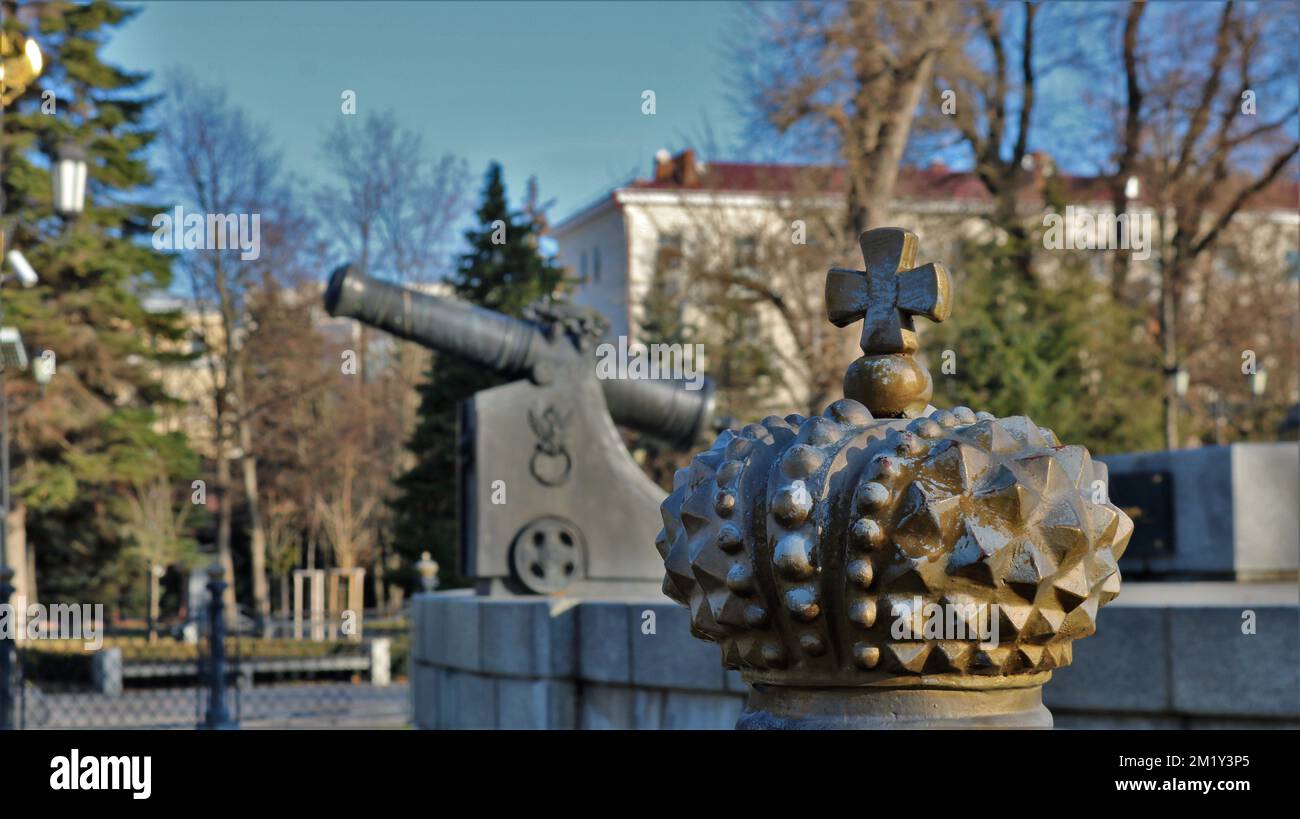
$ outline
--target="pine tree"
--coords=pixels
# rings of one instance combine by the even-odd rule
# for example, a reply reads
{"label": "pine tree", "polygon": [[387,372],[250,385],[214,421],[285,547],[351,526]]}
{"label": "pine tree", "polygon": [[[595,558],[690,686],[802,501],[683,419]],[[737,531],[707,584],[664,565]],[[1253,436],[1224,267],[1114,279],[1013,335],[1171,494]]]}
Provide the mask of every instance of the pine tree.
{"label": "pine tree", "polygon": [[[193,469],[192,454],[181,437],[154,432],[158,409],[170,402],[153,373],[168,356],[157,351],[182,336],[177,316],[146,311],[140,293],[167,288],[170,278],[169,260],[140,239],[152,234],[151,217],[162,209],[141,201],[152,180],[143,154],[154,136],[144,121],[151,101],[140,93],[145,75],[125,72],[100,60],[106,34],[137,13],[108,2],[81,4],[55,2],[24,7],[19,15],[6,15],[6,25],[35,35],[45,55],[45,73],[5,112],[0,152],[5,207],[2,217],[9,246],[19,248],[42,277],[31,290],[4,287],[5,322],[17,326],[32,357],[47,349],[56,356],[57,372],[43,395],[26,373],[5,374],[14,431],[14,504],[26,517],[26,537],[36,555],[40,594],[45,597],[114,602],[141,583],[138,567],[120,558],[125,543],[119,499],[126,488],[162,468],[174,477]],[[51,212],[51,182],[46,159],[65,141],[73,141],[87,151],[89,183],[85,212],[64,226]],[[178,492],[189,493],[189,478],[176,482]],[[41,92],[53,92],[54,112]]]}
{"label": "pine tree", "polygon": [[955,307],[948,322],[923,328],[922,339],[935,386],[934,407],[963,405],[1000,416],[1024,415],[1056,432],[1062,441],[1083,444],[1096,454],[1160,448],[1159,355],[1138,313],[1112,300],[1104,284],[1089,275],[1085,257],[1065,257],[1059,275],[1036,285],[1006,272],[1014,269],[1015,249],[1010,245],[967,243],[962,249],[960,268],[954,272]]}
{"label": "pine tree", "polygon": [[[408,447],[414,456],[414,466],[397,480],[399,495],[391,504],[395,514],[394,544],[406,564],[401,580],[413,587],[414,574],[409,568],[424,550],[430,552],[439,565],[442,587],[463,586],[467,581],[458,572],[455,457],[457,405],[479,391],[502,383],[506,380],[480,366],[439,354],[433,357],[427,381],[421,385],[418,420]],[[539,240],[544,220],[533,194],[522,211],[510,212],[500,165],[493,162],[487,170],[475,227],[463,234],[469,250],[460,257],[458,268],[449,281],[457,298],[518,318],[528,305],[559,290],[564,272],[553,259],[542,254]]]}

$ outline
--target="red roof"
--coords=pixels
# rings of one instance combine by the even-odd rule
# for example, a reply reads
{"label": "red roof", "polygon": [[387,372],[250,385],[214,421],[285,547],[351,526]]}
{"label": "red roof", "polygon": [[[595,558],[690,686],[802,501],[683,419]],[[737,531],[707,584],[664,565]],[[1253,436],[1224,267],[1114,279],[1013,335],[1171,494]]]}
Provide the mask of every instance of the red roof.
{"label": "red roof", "polygon": [[[846,189],[844,167],[729,162],[712,162],[698,166],[690,150],[669,158],[661,156],[656,163],[655,178],[634,180],[628,187],[635,189],[668,190],[702,190],[741,193],[771,193],[790,192],[802,189],[811,192],[841,192]],[[992,197],[974,172],[952,170],[940,162],[926,168],[904,167],[900,169],[894,196],[900,200],[991,202]],[[1071,202],[1097,202],[1110,200],[1109,180],[1104,177],[1057,174],[1051,178],[1065,200]],[[1300,183],[1292,179],[1279,179],[1248,202],[1252,210],[1300,208]],[[1019,198],[1026,201],[1041,200],[1042,173],[1025,174],[1025,184]],[[1223,185],[1220,189],[1225,197],[1236,193],[1241,185]],[[1147,186],[1142,184],[1138,201],[1146,201]],[[1039,153],[1036,158],[1039,167],[1051,160]]]}

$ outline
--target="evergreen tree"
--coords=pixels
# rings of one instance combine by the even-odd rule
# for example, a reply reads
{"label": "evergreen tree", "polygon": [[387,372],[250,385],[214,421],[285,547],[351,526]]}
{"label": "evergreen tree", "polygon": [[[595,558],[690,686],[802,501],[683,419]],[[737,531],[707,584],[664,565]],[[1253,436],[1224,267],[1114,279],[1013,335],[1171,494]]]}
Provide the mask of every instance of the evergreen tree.
{"label": "evergreen tree", "polygon": [[[438,354],[433,357],[427,381],[420,386],[420,404],[417,424],[408,447],[414,455],[414,466],[397,480],[399,495],[391,504],[395,514],[394,544],[407,566],[401,579],[412,586],[415,577],[410,567],[423,551],[429,551],[439,564],[442,587],[463,586],[467,580],[458,573],[455,455],[458,404],[481,390],[504,383],[505,379],[480,366]],[[475,227],[463,234],[469,250],[460,257],[458,268],[449,281],[457,298],[518,318],[528,305],[559,290],[564,272],[553,259],[542,254],[539,243],[544,220],[533,195],[523,211],[510,211],[500,165],[493,162],[487,170]]]}
{"label": "evergreen tree", "polygon": [[[948,322],[924,328],[921,335],[936,391],[931,403],[939,408],[963,405],[1000,416],[1024,415],[1056,432],[1062,441],[1084,444],[1095,454],[1160,448],[1160,409],[1158,352],[1138,313],[1114,302],[1104,284],[1090,275],[1083,256],[1066,257],[1058,276],[1035,284],[1013,274],[1016,248],[1008,244],[968,244],[962,249],[960,270],[954,271],[955,306]],[[950,361],[955,372],[945,372],[945,360]]]}
{"label": "evergreen tree", "polygon": [[[29,291],[6,286],[2,295],[6,323],[18,326],[31,357],[48,348],[56,358],[57,372],[47,390],[39,392],[28,374],[10,371],[5,378],[13,423],[15,530],[25,511],[28,548],[34,550],[41,597],[115,602],[142,581],[137,567],[120,557],[126,543],[118,499],[128,486],[161,466],[178,478],[193,464],[184,439],[155,432],[156,411],[169,401],[154,374],[167,356],[157,351],[182,337],[176,315],[146,311],[140,294],[166,288],[171,277],[167,258],[150,247],[151,219],[161,208],[144,203],[140,192],[152,183],[144,154],[154,136],[144,120],[152,100],[140,94],[145,75],[128,73],[103,62],[100,55],[108,32],[136,14],[113,3],[53,3],[25,6],[18,15],[6,15],[5,28],[36,35],[45,56],[45,73],[4,113],[0,160],[4,199],[3,223],[9,246],[19,248],[38,272],[42,281]],[[84,214],[65,225],[51,213],[49,157],[67,140],[87,151],[89,184]]]}

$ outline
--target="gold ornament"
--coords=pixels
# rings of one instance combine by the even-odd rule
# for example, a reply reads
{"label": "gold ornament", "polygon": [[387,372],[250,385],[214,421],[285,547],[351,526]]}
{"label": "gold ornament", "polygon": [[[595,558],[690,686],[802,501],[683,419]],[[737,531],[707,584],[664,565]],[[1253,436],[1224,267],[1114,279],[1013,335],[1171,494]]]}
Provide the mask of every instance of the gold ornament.
{"label": "gold ornament", "polygon": [[[755,686],[742,726],[837,727],[1051,725],[1038,691],[1054,669],[1070,664],[1072,641],[1095,632],[1098,609],[1119,594],[1118,561],[1134,528],[1128,517],[1105,498],[1106,469],[1081,446],[1062,446],[1052,432],[1021,416],[1000,419],[962,406],[920,414],[929,395],[929,374],[911,358],[917,346],[911,315],[947,318],[952,292],[943,265],[914,266],[916,236],[891,227],[862,235],[866,273],[831,270],[827,286],[830,319],[840,325],[863,317],[863,356],[850,369],[845,393],[819,417],[773,417],[723,434],[675,476],[674,489],[661,507],[664,527],[657,541],[666,569],[664,593],[690,608],[693,634],[720,644],[724,662]],[[901,382],[888,375],[910,367],[921,373]]]}

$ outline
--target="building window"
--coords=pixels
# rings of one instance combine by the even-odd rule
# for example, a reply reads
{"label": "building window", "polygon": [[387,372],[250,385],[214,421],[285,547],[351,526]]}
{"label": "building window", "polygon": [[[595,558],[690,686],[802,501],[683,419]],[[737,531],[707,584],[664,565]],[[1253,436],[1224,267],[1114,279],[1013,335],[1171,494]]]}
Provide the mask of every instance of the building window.
{"label": "building window", "polygon": [[734,265],[736,274],[745,278],[757,276],[758,248],[757,238],[753,236],[745,236],[734,239]]}
{"label": "building window", "polygon": [[662,234],[658,237],[655,269],[657,273],[674,273],[680,271],[684,264],[683,247],[683,242],[680,234],[673,233],[671,234]]}
{"label": "building window", "polygon": [[661,234],[657,241],[655,264],[644,305],[642,328],[645,342],[681,343],[687,332],[684,310],[686,284],[682,246],[681,234]]}
{"label": "building window", "polygon": [[597,246],[592,248],[592,279],[594,283],[599,283],[601,276],[601,259],[600,248]]}
{"label": "building window", "polygon": [[581,281],[585,283],[588,276],[588,254],[585,250],[580,253],[580,267],[579,272]]}

